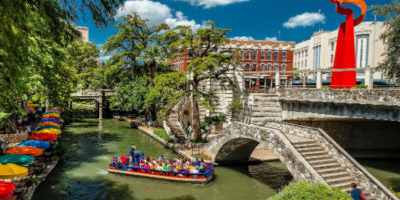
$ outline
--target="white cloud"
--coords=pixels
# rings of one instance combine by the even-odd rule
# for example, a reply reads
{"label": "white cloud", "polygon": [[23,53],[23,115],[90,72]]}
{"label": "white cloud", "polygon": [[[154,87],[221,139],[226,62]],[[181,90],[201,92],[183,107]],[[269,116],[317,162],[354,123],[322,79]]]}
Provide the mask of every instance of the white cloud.
{"label": "white cloud", "polygon": [[105,55],[107,56],[104,55],[102,57],[101,55],[99,59],[101,60],[99,61],[106,61],[112,57],[112,55]]}
{"label": "white cloud", "polygon": [[230,39],[235,40],[245,41],[254,40],[254,38],[250,36],[237,36]]}
{"label": "white cloud", "polygon": [[278,41],[277,37],[267,37],[266,36],[265,41]]}
{"label": "white cloud", "polygon": [[209,8],[217,6],[223,6],[235,3],[250,1],[251,0],[178,0],[181,1],[188,2],[193,5],[200,6],[204,6],[205,8]]}
{"label": "white cloud", "polygon": [[170,8],[166,5],[161,3],[148,0],[132,0],[124,2],[124,5],[119,8],[116,15],[116,19],[120,17],[125,16],[134,12],[138,13],[143,19],[149,19],[149,24],[153,25],[163,23],[167,24],[172,28],[179,25],[191,26],[193,30],[197,30],[197,29],[205,27],[205,24],[199,24],[194,21],[196,20],[188,20],[186,16],[182,12],[178,11],[173,15]]}
{"label": "white cloud", "polygon": [[323,14],[319,13],[313,13],[305,12],[305,13],[292,17],[286,22],[283,25],[284,27],[289,28],[295,28],[300,26],[305,27],[312,26],[318,23],[324,23],[325,21],[325,17]]}

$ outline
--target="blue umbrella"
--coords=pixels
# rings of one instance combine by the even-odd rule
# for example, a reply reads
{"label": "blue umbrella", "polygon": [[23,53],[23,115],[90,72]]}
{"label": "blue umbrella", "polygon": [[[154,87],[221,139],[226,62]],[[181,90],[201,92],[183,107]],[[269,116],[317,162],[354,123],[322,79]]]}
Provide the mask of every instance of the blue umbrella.
{"label": "blue umbrella", "polygon": [[51,110],[51,112],[55,112],[61,114],[61,111],[59,110]]}
{"label": "blue umbrella", "polygon": [[18,147],[29,146],[37,148],[46,149],[50,147],[50,144],[51,143],[40,140],[28,140],[24,142],[23,142],[18,145]]}
{"label": "blue umbrella", "polygon": [[60,120],[54,119],[43,119],[39,122],[41,123],[48,122],[52,122],[56,123],[61,124]]}

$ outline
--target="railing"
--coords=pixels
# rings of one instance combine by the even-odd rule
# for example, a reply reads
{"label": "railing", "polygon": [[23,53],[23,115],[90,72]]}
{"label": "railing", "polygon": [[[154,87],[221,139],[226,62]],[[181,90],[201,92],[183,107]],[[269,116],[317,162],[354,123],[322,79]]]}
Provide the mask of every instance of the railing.
{"label": "railing", "polygon": [[265,126],[271,128],[279,128],[285,133],[297,136],[298,137],[310,139],[316,141],[320,143],[328,150],[331,155],[339,161],[342,166],[345,166],[346,170],[350,171],[357,179],[361,186],[363,186],[369,190],[372,194],[381,199],[385,199],[398,200],[394,195],[355,160],[339,145],[325,132],[321,129],[283,122],[271,121],[267,121]]}

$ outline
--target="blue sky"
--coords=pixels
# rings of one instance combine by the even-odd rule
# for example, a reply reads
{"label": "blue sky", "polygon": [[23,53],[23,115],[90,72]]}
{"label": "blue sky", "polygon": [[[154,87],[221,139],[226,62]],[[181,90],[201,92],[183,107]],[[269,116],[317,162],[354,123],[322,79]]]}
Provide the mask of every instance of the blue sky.
{"label": "blue sky", "polygon": [[[326,0],[131,0],[126,2],[117,14],[115,23],[111,23],[105,28],[96,28],[89,16],[87,16],[87,21],[79,20],[76,25],[89,27],[89,40],[99,46],[105,43],[106,39],[118,31],[113,27],[118,23],[119,17],[135,11],[139,13],[143,18],[149,18],[150,23],[156,24],[165,22],[172,26],[181,24],[190,25],[195,29],[202,27],[206,21],[211,20],[215,22],[218,27],[228,28],[232,30],[227,36],[231,38],[265,40],[276,40],[300,42],[307,39],[316,31],[320,29],[329,30],[334,30],[345,20],[344,16],[337,14],[335,10],[335,5]],[[369,5],[390,3],[392,0],[363,0]],[[371,12],[367,13],[366,21],[371,21],[375,19]],[[358,8],[350,6],[358,16],[360,12]]]}

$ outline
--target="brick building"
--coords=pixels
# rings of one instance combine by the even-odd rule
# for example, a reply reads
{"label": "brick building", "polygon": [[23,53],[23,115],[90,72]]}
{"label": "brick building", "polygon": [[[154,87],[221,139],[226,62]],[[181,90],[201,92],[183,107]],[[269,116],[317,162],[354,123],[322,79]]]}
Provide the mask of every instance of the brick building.
{"label": "brick building", "polygon": [[[247,41],[231,40],[230,42],[222,47],[225,49],[231,49],[239,52],[237,58],[243,67],[244,75],[244,88],[250,91],[272,87],[275,85],[275,75],[274,71],[280,71],[281,76],[280,79],[282,85],[289,84],[292,79],[292,74],[284,72],[293,70],[293,53],[295,46],[295,42],[267,41]],[[188,63],[190,62],[190,57],[188,57],[186,52],[184,57],[177,58],[171,61],[172,66],[171,68],[177,71],[186,71]],[[264,73],[250,73],[253,71],[267,71]]]}

